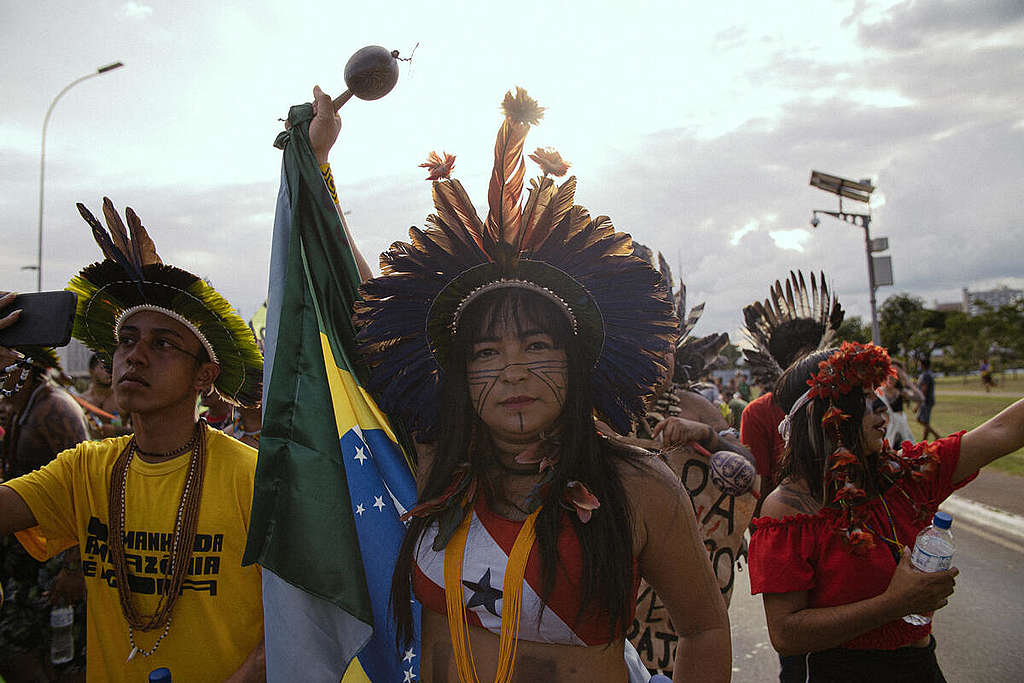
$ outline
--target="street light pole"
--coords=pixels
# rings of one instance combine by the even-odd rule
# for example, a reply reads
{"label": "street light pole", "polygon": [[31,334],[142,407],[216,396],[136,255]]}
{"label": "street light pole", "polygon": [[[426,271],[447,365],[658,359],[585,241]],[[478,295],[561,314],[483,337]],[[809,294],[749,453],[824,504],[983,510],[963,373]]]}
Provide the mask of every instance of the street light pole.
{"label": "street light pole", "polygon": [[839,211],[814,210],[811,222],[812,227],[818,227],[818,213],[829,215],[862,228],[864,232],[868,271],[871,314],[872,340],[875,345],[881,345],[880,333],[876,307],[876,291],[877,287],[872,245],[870,234],[871,213],[852,213],[843,211],[843,198],[868,204],[875,188],[868,178],[856,181],[817,171],[812,171],[810,185],[837,195],[839,202]]}
{"label": "street light pole", "polygon": [[37,262],[35,268],[37,272],[37,292],[42,290],[42,252],[44,196],[45,162],[46,134],[50,117],[56,103],[66,92],[79,83],[90,78],[112,71],[123,66],[122,62],[119,61],[100,67],[94,72],[81,77],[71,82],[58,93],[51,102],[45,114],[42,133],[40,164],[40,183],[38,217],[37,254]]}
{"label": "street light pole", "polygon": [[[814,210],[812,214],[816,217],[819,213],[829,215],[862,228],[864,232],[866,258],[867,256],[872,334],[872,340],[875,345],[881,344],[876,304],[876,292],[877,288],[875,275],[874,262],[870,231],[871,216],[867,214],[858,214],[839,211]],[[812,221],[812,226],[817,224]]]}

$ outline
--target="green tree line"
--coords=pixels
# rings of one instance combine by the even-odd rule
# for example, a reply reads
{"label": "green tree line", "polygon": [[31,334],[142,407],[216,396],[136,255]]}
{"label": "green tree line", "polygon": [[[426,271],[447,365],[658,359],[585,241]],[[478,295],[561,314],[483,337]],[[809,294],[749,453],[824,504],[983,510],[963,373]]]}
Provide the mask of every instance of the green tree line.
{"label": "green tree line", "polygon": [[[926,308],[922,299],[905,292],[888,297],[878,311],[881,341],[893,356],[906,360],[931,358],[933,369],[948,373],[961,373],[977,370],[981,360],[987,358],[995,370],[1019,366],[1024,358],[1024,301],[996,308],[981,304],[979,313],[973,316],[959,311],[939,311]],[[845,320],[838,333],[840,340],[866,342],[871,340],[870,321],[865,322],[858,316],[850,316]]]}

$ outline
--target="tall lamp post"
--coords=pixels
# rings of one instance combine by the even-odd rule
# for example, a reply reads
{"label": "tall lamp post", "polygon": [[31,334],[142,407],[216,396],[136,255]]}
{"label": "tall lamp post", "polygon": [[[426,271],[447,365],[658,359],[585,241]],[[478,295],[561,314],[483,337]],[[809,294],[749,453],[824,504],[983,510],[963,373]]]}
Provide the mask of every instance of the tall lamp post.
{"label": "tall lamp post", "polygon": [[46,112],[43,122],[40,164],[40,180],[38,224],[37,262],[35,268],[37,272],[37,291],[42,291],[42,252],[44,196],[45,160],[46,136],[49,119],[56,103],[66,92],[79,83],[86,80],[119,68],[123,66],[121,60],[101,67],[94,72],[81,77],[73,81],[63,88],[52,100]]}
{"label": "tall lamp post", "polygon": [[872,252],[883,251],[889,247],[887,238],[871,239],[870,232],[871,213],[857,213],[843,211],[843,198],[865,203],[869,201],[871,194],[875,188],[868,179],[855,181],[812,170],[810,185],[837,195],[839,199],[839,211],[814,210],[812,214],[811,226],[815,228],[819,225],[818,214],[825,214],[862,228],[864,232],[865,248],[867,260],[871,314],[872,342],[877,345],[881,343],[876,304],[876,291],[879,285],[893,285],[890,256],[880,257],[877,265],[888,270],[880,281],[876,276],[876,258],[872,256]]}

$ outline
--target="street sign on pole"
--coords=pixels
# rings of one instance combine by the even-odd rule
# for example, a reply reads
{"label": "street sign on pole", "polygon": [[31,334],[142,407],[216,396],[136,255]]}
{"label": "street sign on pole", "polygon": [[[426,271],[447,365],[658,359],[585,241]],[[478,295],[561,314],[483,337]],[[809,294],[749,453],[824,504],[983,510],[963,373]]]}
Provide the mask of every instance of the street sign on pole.
{"label": "street sign on pole", "polygon": [[890,286],[894,284],[892,266],[891,256],[873,256],[874,282],[875,287],[884,286]]}

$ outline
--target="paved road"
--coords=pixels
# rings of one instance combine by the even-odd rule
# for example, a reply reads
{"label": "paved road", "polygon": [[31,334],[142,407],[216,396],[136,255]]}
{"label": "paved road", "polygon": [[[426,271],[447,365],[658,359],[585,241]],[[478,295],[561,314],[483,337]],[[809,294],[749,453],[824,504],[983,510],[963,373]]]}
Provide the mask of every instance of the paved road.
{"label": "paved road", "polygon": [[[1024,679],[1024,651],[1021,646],[1021,635],[1024,631],[1024,545],[1021,539],[972,526],[956,518],[953,527],[958,551],[954,563],[961,571],[956,591],[949,605],[937,614],[934,631],[938,644],[938,657],[949,683],[1018,683]],[[749,578],[745,567],[737,576],[730,612],[733,641],[733,680],[739,683],[777,680],[777,657],[771,647],[760,598],[749,595]]]}

